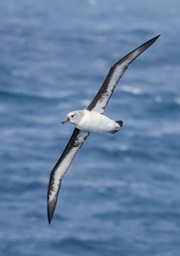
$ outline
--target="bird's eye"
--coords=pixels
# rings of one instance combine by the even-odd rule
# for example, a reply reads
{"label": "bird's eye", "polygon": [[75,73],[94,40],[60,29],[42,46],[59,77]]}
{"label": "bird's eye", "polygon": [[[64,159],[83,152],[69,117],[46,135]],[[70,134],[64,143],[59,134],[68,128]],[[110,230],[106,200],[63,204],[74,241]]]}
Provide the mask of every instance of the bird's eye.
{"label": "bird's eye", "polygon": [[70,116],[72,117],[72,118],[76,115],[74,114]]}

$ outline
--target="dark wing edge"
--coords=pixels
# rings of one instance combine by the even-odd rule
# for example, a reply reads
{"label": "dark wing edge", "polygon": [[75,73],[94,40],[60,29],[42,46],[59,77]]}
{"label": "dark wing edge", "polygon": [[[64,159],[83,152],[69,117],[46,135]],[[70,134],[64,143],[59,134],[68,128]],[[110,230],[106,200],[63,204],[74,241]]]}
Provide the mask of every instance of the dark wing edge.
{"label": "dark wing edge", "polygon": [[111,97],[116,86],[122,76],[130,63],[134,60],[142,53],[148,48],[158,39],[160,35],[157,36],[149,40],[132,51],[126,55],[113,65],[110,69],[102,85],[96,95],[91,102],[87,108],[87,110],[92,111],[96,111],[102,113],[103,113],[106,106],[107,105],[110,98]]}
{"label": "dark wing edge", "polygon": [[51,223],[57,203],[58,196],[61,184],[63,177],[69,168],[73,160],[83,144],[86,139],[89,135],[91,133],[79,131],[76,127],[66,147],[51,172],[49,181],[47,199],[47,212],[49,225]]}

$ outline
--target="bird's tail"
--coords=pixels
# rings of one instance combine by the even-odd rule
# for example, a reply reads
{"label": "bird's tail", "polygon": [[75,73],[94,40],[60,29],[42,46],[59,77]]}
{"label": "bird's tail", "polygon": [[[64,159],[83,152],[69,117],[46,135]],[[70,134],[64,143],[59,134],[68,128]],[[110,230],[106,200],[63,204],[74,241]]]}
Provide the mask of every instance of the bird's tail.
{"label": "bird's tail", "polygon": [[119,121],[114,121],[119,125],[113,130],[109,131],[109,133],[114,134],[118,132],[123,125],[123,121],[121,120],[117,120]]}
{"label": "bird's tail", "polygon": [[123,121],[121,120],[115,122],[118,123],[120,126],[121,128],[123,125]]}

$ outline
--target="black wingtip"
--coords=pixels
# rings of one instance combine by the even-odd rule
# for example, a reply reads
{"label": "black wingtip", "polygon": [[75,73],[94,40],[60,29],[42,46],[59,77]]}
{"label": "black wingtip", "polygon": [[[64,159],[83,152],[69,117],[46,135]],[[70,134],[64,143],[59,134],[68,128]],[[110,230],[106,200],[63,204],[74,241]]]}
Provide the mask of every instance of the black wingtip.
{"label": "black wingtip", "polygon": [[48,222],[50,225],[52,220],[53,214],[50,214],[48,210]]}
{"label": "black wingtip", "polygon": [[49,199],[48,203],[47,212],[48,218],[48,222],[50,225],[54,214],[54,213],[57,202],[57,198],[55,198],[55,199],[51,201]]}
{"label": "black wingtip", "polygon": [[156,36],[145,42],[145,43],[138,47],[140,49],[141,47],[142,51],[139,53],[141,53],[153,44],[160,36],[160,34]]}
{"label": "black wingtip", "polygon": [[48,222],[50,226],[51,223],[51,219],[48,215]]}
{"label": "black wingtip", "polygon": [[47,211],[48,223],[51,224],[54,213],[56,208],[59,192],[61,185],[61,181],[63,180],[60,180],[59,186],[57,191],[53,198],[50,198],[51,190],[53,189],[52,186],[52,171],[51,174],[48,188],[47,201]]}
{"label": "black wingtip", "polygon": [[161,35],[160,34],[151,39],[152,40],[155,42]]}
{"label": "black wingtip", "polygon": [[55,212],[53,212],[51,207],[50,207],[48,203],[47,216],[48,214],[48,222],[50,225],[53,217],[53,213]]}

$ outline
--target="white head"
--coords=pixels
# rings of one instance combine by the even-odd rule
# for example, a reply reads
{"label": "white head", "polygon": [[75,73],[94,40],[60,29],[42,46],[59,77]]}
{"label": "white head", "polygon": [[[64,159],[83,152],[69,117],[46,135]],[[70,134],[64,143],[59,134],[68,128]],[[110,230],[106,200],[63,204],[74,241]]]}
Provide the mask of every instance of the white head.
{"label": "white head", "polygon": [[68,114],[66,119],[61,122],[63,124],[68,123],[66,122],[70,122],[75,125],[79,124],[79,123],[83,116],[83,112],[85,111],[81,110],[76,110],[78,111],[73,111],[69,113]]}

